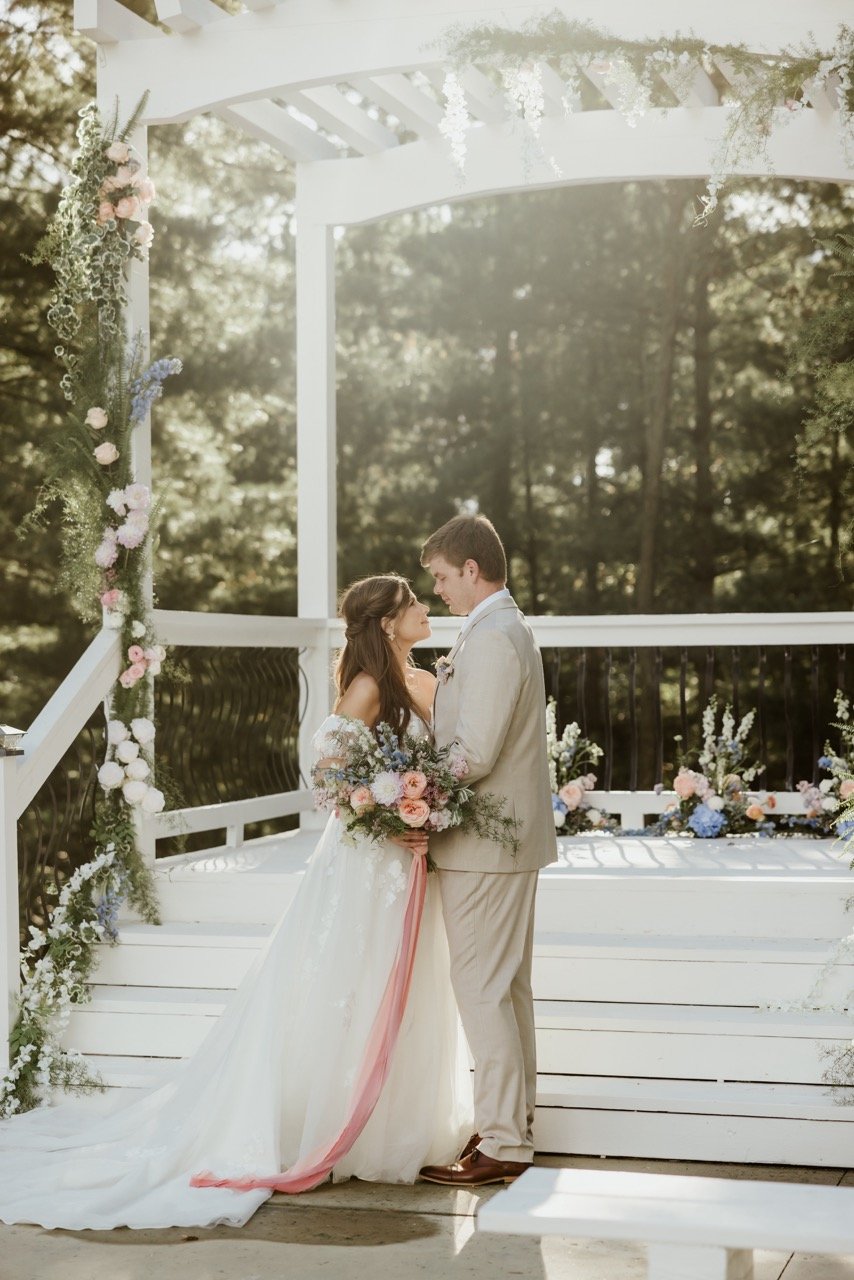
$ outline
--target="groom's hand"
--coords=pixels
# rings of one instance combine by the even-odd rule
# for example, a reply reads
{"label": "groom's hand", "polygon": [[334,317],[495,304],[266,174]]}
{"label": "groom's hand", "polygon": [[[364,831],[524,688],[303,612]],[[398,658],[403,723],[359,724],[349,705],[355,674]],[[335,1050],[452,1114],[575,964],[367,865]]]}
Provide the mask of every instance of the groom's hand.
{"label": "groom's hand", "polygon": [[390,837],[391,842],[407,850],[414,856],[426,856],[428,851],[428,836],[426,832],[414,830],[396,837]]}

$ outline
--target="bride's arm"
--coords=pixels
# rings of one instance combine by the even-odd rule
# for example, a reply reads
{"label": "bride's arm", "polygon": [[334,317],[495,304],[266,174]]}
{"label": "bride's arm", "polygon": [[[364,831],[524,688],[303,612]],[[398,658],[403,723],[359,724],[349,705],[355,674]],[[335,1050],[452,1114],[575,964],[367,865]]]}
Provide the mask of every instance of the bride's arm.
{"label": "bride's arm", "polygon": [[[334,706],[334,715],[363,721],[370,729],[375,724],[380,712],[380,702],[379,687],[373,677],[365,673],[359,673]],[[342,763],[342,757],[327,756],[317,761],[315,768],[319,770],[333,768]]]}

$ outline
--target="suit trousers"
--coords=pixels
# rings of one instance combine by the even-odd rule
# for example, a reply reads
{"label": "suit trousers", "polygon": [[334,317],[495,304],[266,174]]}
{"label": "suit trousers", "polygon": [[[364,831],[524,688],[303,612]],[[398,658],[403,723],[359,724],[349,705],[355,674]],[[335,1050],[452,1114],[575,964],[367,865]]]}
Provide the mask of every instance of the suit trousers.
{"label": "suit trousers", "polygon": [[525,1162],[533,1159],[533,1125],[536,1096],[536,1051],[531,977],[537,872],[501,873],[439,869],[438,875],[451,961],[451,979],[474,1064],[475,1127],[481,1139],[479,1147],[489,1158]]}

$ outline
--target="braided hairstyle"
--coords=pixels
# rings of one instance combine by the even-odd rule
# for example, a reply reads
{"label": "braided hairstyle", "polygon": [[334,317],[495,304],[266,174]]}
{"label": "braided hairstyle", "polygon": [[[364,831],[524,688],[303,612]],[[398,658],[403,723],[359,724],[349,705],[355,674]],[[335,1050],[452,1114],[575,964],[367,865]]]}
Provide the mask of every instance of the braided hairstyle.
{"label": "braided hairstyle", "polygon": [[339,604],[339,612],[345,623],[345,643],[338,656],[333,673],[339,700],[358,674],[364,671],[376,680],[380,694],[380,709],[378,722],[387,722],[398,735],[405,731],[416,709],[403,672],[392,647],[392,641],[382,625],[383,619],[395,620],[415,599],[409,583],[397,574],[382,574],[354,582],[344,593]]}

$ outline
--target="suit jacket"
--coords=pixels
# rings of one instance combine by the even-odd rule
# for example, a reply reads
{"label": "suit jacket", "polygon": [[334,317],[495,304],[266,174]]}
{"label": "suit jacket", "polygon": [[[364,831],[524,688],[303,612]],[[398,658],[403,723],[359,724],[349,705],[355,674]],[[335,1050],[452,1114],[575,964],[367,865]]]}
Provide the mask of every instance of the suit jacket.
{"label": "suit jacket", "polygon": [[516,855],[498,845],[452,829],[430,837],[430,854],[439,869],[529,873],[556,860],[557,850],[546,749],[545,694],[542,660],[531,630],[513,599],[504,597],[486,608],[462,633],[447,657],[452,669],[446,681],[438,683],[434,701],[434,736],[439,747],[457,740],[471,769],[466,780],[475,790],[492,793],[505,799],[505,812],[516,820],[519,845]]}

